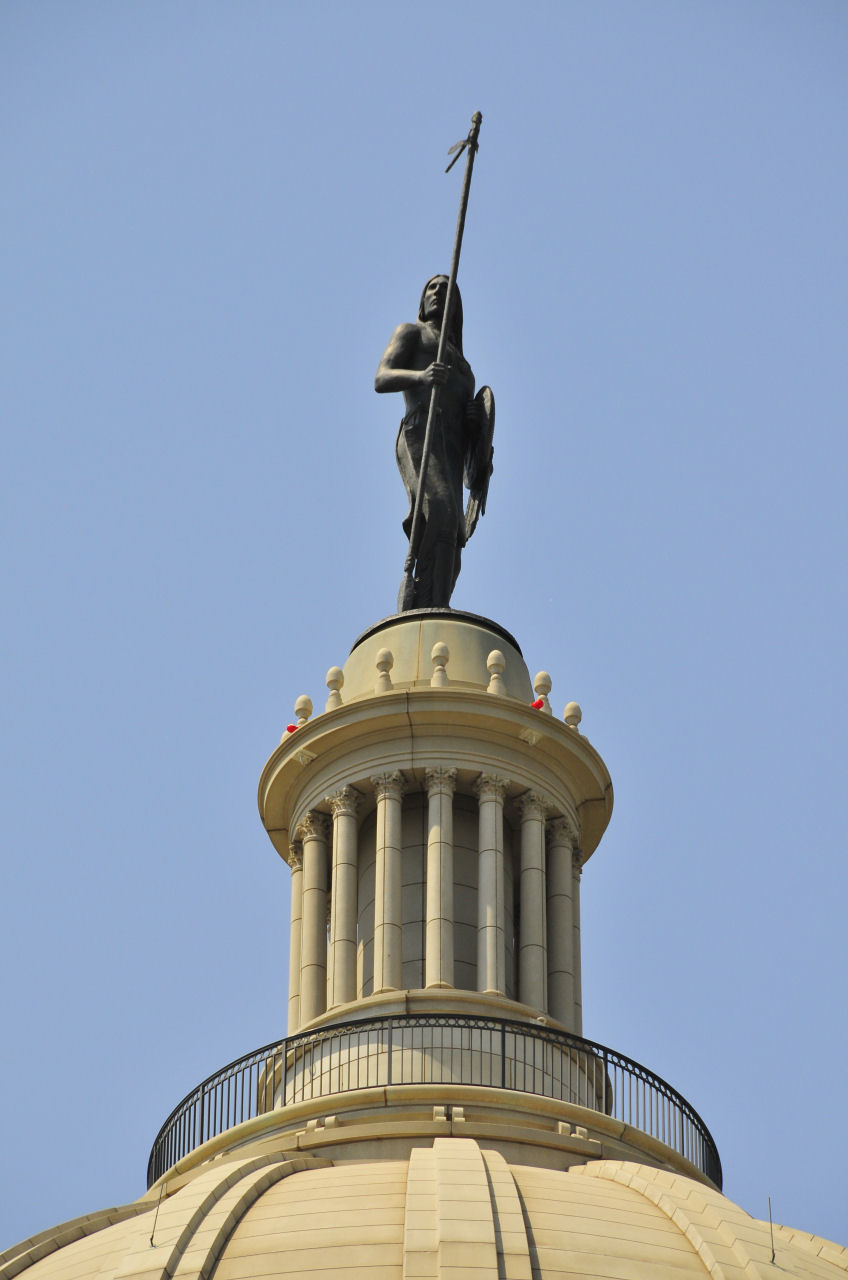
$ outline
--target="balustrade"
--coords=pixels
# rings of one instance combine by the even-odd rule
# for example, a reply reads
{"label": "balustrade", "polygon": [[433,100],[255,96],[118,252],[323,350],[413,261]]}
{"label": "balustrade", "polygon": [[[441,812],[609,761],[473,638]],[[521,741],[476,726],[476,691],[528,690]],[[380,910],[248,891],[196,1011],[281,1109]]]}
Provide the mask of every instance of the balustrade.
{"label": "balustrade", "polygon": [[163,1125],[153,1145],[148,1168],[148,1185],[205,1141],[246,1120],[281,1107],[359,1089],[434,1084],[472,1085],[542,1096],[614,1118],[651,1137],[691,1163],[721,1189],[721,1166],[715,1143],[700,1116],[678,1092],[644,1066],[607,1047],[564,1032],[528,1023],[457,1015],[406,1015],[344,1022],[267,1045],[234,1062],[208,1078],[179,1103]]}

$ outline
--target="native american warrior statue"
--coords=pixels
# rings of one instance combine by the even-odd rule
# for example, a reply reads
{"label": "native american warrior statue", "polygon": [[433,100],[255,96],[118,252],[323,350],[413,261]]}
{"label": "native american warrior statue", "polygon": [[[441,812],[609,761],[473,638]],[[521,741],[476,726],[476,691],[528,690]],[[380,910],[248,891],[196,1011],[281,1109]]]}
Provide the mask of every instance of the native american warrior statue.
{"label": "native american warrior statue", "polygon": [[[485,508],[493,455],[494,397],[487,386],[474,396],[475,380],[462,348],[462,305],[456,281],[472,173],[482,115],[475,111],[468,136],[452,147],[448,172],[464,152],[466,164],[450,274],[433,276],[424,286],[416,322],[400,325],[394,332],[378,368],[375,383],[376,392],[403,391],[406,411],[397,436],[396,457],[411,506],[402,526],[410,542],[398,599],[398,612],[427,607],[447,608],[460,570],[461,552]],[[471,493],[463,512],[463,482]]]}
{"label": "native american warrior statue", "polygon": [[[397,436],[396,458],[411,506],[403,524],[414,560],[414,572],[405,576],[398,602],[399,612],[418,607],[447,607],[459,573],[462,550],[484,511],[493,455],[494,397],[487,386],[474,397],[475,379],[462,349],[462,304],[458,289],[454,289],[449,327],[443,343],[442,361],[438,357],[449,278],[440,274],[427,281],[421,297],[417,322],[400,325],[394,332],[378,369],[374,385],[378,392],[403,391],[406,411]],[[434,388],[439,388],[426,467],[422,467],[429,408]],[[414,542],[411,538],[419,492],[421,512]],[[471,491],[466,508],[463,501],[463,483]]]}

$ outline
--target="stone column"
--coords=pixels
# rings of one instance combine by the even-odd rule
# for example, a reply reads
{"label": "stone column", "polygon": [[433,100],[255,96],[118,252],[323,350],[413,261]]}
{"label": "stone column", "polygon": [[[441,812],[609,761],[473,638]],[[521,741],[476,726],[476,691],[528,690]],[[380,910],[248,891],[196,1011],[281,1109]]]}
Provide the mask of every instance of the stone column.
{"label": "stone column", "polygon": [[574,1029],[578,1035],[582,1035],[582,988],[581,955],[580,896],[580,884],[582,872],[582,852],[575,847],[572,858],[573,892],[573,943]]}
{"label": "stone column", "polygon": [[358,883],[356,814],[359,796],[352,788],[347,786],[328,798],[333,818],[331,903],[327,1003],[328,1008],[353,1001],[356,997],[356,955]]}
{"label": "stone column", "polygon": [[454,868],[453,845],[453,797],[456,779],[456,769],[433,768],[426,771],[425,776],[428,792],[428,830],[426,880],[426,935],[425,986],[430,987],[452,987],[454,983]]}
{"label": "stone column", "polygon": [[576,1031],[574,1018],[573,915],[573,882],[572,853],[575,841],[574,828],[566,817],[558,817],[548,823],[547,900],[548,963],[548,1010],[551,1016],[571,1030]]}
{"label": "stone column", "polygon": [[493,775],[481,774],[475,785],[479,808],[478,874],[478,922],[477,987],[479,991],[505,994],[506,966],[506,953],[504,923],[504,858],[503,803],[508,781]]}
{"label": "stone column", "polygon": [[377,798],[374,920],[373,991],[402,988],[402,809],[403,779],[400,772],[393,771],[370,778]]}
{"label": "stone column", "polygon": [[327,934],[326,925],[327,877],[327,849],[329,830],[329,819],[323,814],[313,810],[306,815],[298,829],[303,851],[301,972],[300,985],[300,1010],[299,1025],[302,1026],[326,1011]]}
{"label": "stone column", "polygon": [[547,941],[546,918],[544,801],[537,793],[529,792],[519,798],[518,805],[521,815],[521,842],[519,956],[519,998],[521,1002],[540,1010],[547,1010]]}
{"label": "stone column", "polygon": [[290,952],[289,965],[288,1035],[295,1034],[300,1024],[301,943],[302,933],[302,911],[303,867],[302,848],[299,841],[290,844],[288,862],[291,872]]}

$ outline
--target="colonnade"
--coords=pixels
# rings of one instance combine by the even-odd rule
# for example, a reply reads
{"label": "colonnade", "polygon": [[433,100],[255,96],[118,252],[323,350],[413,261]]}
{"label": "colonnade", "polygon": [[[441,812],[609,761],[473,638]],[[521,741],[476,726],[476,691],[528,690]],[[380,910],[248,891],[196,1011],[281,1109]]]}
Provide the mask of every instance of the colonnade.
{"label": "colonnade", "polygon": [[[357,999],[358,815],[361,783],[326,797],[330,815],[313,809],[300,821],[288,860],[292,872],[289,1003],[290,1034],[327,1011]],[[547,818],[551,805],[536,791],[527,791],[516,800],[520,818],[520,842],[517,1000],[542,1011],[578,1034],[582,1031],[579,895],[581,860],[574,823],[564,815]],[[456,769],[433,768],[426,770],[428,829],[426,854],[424,982],[427,988],[454,987],[454,877],[453,800],[456,784]],[[509,782],[498,775],[482,773],[473,785],[478,807],[477,922],[477,991],[506,996],[506,957],[504,804]],[[376,822],[373,993],[402,989],[402,802],[406,784],[400,771],[388,771],[368,779],[376,799]]]}

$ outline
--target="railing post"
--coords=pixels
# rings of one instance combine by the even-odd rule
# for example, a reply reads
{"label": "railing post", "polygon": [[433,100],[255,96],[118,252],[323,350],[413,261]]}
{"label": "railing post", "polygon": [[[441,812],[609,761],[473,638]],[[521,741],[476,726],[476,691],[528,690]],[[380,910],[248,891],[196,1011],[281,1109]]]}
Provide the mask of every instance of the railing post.
{"label": "railing post", "polygon": [[390,1017],[387,1024],[387,1039],[388,1053],[387,1076],[387,1087],[392,1086],[392,1069],[393,1047],[393,1019]]}
{"label": "railing post", "polygon": [[503,1022],[501,1024],[501,1088],[506,1088],[506,1059],[505,1044],[506,1028]]}

